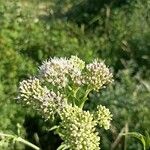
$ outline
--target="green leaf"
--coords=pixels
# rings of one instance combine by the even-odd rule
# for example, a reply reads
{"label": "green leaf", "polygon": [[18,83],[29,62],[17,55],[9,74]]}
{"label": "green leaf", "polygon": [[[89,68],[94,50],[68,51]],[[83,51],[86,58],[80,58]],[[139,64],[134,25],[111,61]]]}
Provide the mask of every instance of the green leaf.
{"label": "green leaf", "polygon": [[146,132],[146,135],[144,137],[146,144],[146,149],[150,149],[150,136],[148,132]]}
{"label": "green leaf", "polygon": [[140,140],[143,145],[144,150],[146,150],[146,144],[144,136],[142,134],[135,132],[127,132],[129,133],[125,133],[121,135],[129,135],[133,137],[138,139],[139,140]]}

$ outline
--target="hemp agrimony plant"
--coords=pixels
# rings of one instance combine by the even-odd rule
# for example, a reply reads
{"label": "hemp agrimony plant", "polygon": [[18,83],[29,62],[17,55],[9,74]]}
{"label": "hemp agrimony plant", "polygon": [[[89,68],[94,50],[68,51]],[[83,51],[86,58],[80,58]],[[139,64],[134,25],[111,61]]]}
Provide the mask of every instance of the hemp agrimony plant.
{"label": "hemp agrimony plant", "polygon": [[76,56],[71,56],[71,58],[59,58],[55,57],[45,61],[43,63],[39,68],[39,72],[37,76],[20,82],[19,91],[19,98],[21,103],[32,108],[38,112],[43,118],[53,120],[60,120],[58,124],[53,128],[63,141],[61,146],[57,149],[82,150],[100,150],[100,138],[96,129],[97,126],[102,127],[106,130],[110,128],[110,121],[112,120],[112,116],[109,110],[104,106],[98,105],[96,111],[92,112],[83,109],[85,103],[88,99],[88,94],[92,91],[97,91],[112,82],[112,74],[103,61],[95,60],[91,63],[87,64]]}

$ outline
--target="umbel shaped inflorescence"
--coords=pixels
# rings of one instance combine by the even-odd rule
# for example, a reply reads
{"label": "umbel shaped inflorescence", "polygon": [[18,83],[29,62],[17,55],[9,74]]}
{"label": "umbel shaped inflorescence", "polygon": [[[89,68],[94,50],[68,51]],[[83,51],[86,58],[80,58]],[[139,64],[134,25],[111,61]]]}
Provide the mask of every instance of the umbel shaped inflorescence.
{"label": "umbel shaped inflorescence", "polygon": [[63,111],[61,115],[62,122],[60,124],[59,132],[57,133],[60,133],[60,137],[64,140],[63,144],[71,150],[99,150],[99,145],[100,137],[98,136],[98,132],[96,132],[96,128],[94,127],[98,124],[97,123],[94,119],[93,115],[88,111],[84,111],[80,108],[76,106],[75,107],[69,106],[63,110]]}
{"label": "umbel shaped inflorescence", "polygon": [[38,110],[39,113],[43,115],[46,119],[48,119],[56,113],[56,112],[61,111],[62,107],[65,106],[66,101],[65,98],[64,99],[62,95],[59,91],[56,93],[54,92],[49,90],[46,86],[42,86],[42,84],[39,79],[34,77],[34,78],[26,80],[23,80],[20,84],[20,89],[19,87],[20,94],[20,98],[22,99],[21,103],[27,105],[32,106],[33,109]]}
{"label": "umbel shaped inflorescence", "polygon": [[76,56],[71,56],[71,58],[59,58],[55,57],[43,62],[43,64],[39,68],[39,72],[37,76],[20,82],[19,91],[19,98],[21,103],[34,109],[46,119],[51,119],[51,118],[60,120],[59,124],[56,131],[64,141],[59,149],[82,150],[99,150],[99,143],[100,139],[96,130],[96,126],[102,127],[105,129],[109,129],[112,116],[108,109],[104,106],[99,105],[96,112],[91,112],[83,110],[83,107],[87,99],[89,92],[93,91],[97,91],[108,84],[112,82],[112,74],[109,69],[104,63],[104,62],[99,60],[95,60],[91,63],[87,64]]}

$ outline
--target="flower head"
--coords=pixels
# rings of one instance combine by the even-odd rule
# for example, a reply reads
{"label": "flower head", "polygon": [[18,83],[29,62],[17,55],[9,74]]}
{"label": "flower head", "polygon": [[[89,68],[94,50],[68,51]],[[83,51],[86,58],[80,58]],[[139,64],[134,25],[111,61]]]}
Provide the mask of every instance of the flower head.
{"label": "flower head", "polygon": [[108,129],[110,128],[110,122],[112,119],[112,115],[109,110],[109,108],[108,110],[105,106],[99,105],[98,107],[97,105],[96,119],[100,127],[102,127],[107,130]]}
{"label": "flower head", "polygon": [[64,109],[64,110],[61,117],[62,118],[62,122],[61,122],[59,131],[61,138],[65,141],[62,143],[68,146],[70,150],[99,150],[99,142],[100,138],[95,130],[96,123],[94,120],[93,115],[88,112],[89,111],[83,111],[81,108],[69,106]]}
{"label": "flower head", "polygon": [[71,58],[69,60],[70,65],[69,74],[68,75],[70,76],[73,83],[79,85],[83,84],[84,79],[83,81],[82,70],[83,70],[85,66],[85,62],[77,57],[78,56],[71,56]]}
{"label": "flower head", "polygon": [[48,81],[50,83],[54,86],[57,86],[59,88],[65,87],[67,85],[68,81],[67,76],[66,78],[66,74],[67,74],[70,67],[69,62],[66,58],[60,58],[54,57],[47,61],[44,61],[42,65],[39,68],[40,77],[44,78],[44,80]]}
{"label": "flower head", "polygon": [[49,60],[44,62],[39,68],[40,77],[44,78],[44,80],[48,81],[50,83],[54,86],[58,86],[56,87],[59,88],[65,87],[72,82],[73,84],[77,84],[80,85],[82,83],[81,78],[82,80],[81,74],[83,67],[84,69],[85,63],[85,62],[80,59],[76,56],[71,56],[71,58],[70,59],[64,58],[59,58],[55,57],[50,59]]}
{"label": "flower head", "polygon": [[71,58],[69,60],[70,64],[72,64],[73,68],[80,70],[84,69],[85,65],[85,62],[76,56],[71,56]]}
{"label": "flower head", "polygon": [[49,118],[57,112],[61,110],[63,106],[65,106],[66,101],[63,97],[59,92],[55,93],[53,91],[49,91],[46,86],[42,87],[39,79],[35,78],[32,79],[24,80],[21,82],[20,81],[19,92],[19,96],[21,100],[21,104],[22,103],[26,105],[29,105],[36,110],[41,114],[47,119]]}
{"label": "flower head", "polygon": [[104,63],[105,62],[98,61],[100,60],[95,60],[91,63],[86,65],[87,73],[85,77],[86,79],[86,84],[90,85],[94,90],[98,90],[103,86],[111,82],[112,82],[112,76],[113,78],[112,74]]}
{"label": "flower head", "polygon": [[96,131],[96,127],[98,124],[108,130],[110,126],[110,121],[112,120],[112,116],[108,109],[104,106],[99,105],[96,112],[92,114],[88,111],[85,111],[78,107],[83,107],[88,95],[91,90],[98,90],[108,83],[112,82],[112,75],[109,70],[104,63],[98,60],[94,60],[92,63],[85,65],[85,62],[80,59],[76,56],[72,56],[68,59],[66,58],[59,58],[57,57],[51,58],[43,63],[39,68],[39,74],[37,78],[31,78],[20,82],[19,91],[19,97],[22,103],[29,106],[41,114],[44,118],[48,119],[52,117],[55,119],[56,113],[60,121],[56,132],[59,134],[63,141],[63,144],[67,146],[71,150],[99,150],[99,144],[100,138]]}

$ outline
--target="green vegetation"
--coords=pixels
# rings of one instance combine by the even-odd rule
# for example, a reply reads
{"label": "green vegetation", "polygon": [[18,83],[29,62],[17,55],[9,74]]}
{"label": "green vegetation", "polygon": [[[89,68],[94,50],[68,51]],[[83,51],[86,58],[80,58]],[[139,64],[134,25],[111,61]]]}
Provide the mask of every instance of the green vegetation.
{"label": "green vegetation", "polygon": [[[107,106],[111,111],[113,115],[112,127],[110,131],[102,131],[101,140],[101,145],[102,149],[110,149],[116,140],[119,134],[127,123],[127,130],[131,132],[138,132],[144,135],[146,131],[150,134],[150,106],[149,102],[150,96],[150,82],[149,78],[150,54],[150,12],[150,5],[149,0],[107,0],[107,2],[103,0],[48,0],[12,0],[1,0],[0,3],[0,132],[11,134],[18,135],[18,123],[20,124],[19,131],[19,136],[41,147],[45,150],[55,150],[62,142],[58,136],[47,130],[47,126],[52,125],[52,122],[45,122],[30,109],[22,108],[17,102],[17,95],[19,82],[30,77],[30,75],[35,75],[37,66],[44,60],[54,56],[65,57],[69,57],[72,55],[77,55],[88,63],[95,58],[103,59],[107,65],[111,66],[114,73],[114,83],[107,88],[100,91],[98,94],[93,92],[88,97],[92,100],[87,102],[84,109],[94,110],[97,104],[102,104]],[[121,138],[116,146],[117,150],[126,149],[142,149],[142,145],[128,135]],[[11,144],[7,149],[29,149],[19,144]]]}

